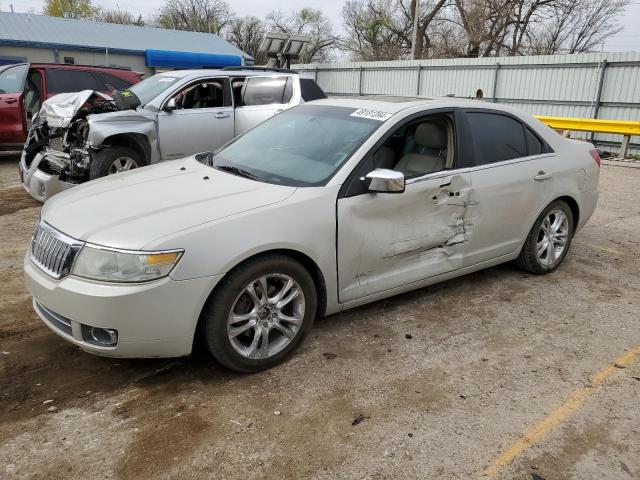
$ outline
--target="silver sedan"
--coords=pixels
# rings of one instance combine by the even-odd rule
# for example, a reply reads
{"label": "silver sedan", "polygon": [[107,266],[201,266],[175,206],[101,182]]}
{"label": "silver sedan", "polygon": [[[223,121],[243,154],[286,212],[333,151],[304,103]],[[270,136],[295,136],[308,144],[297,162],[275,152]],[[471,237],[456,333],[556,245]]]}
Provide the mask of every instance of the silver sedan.
{"label": "silver sedan", "polygon": [[221,150],[107,177],[59,194],[46,203],[23,268],[37,313],[52,330],[90,353],[116,357],[188,356],[196,337],[200,337],[218,360],[231,369],[249,373],[278,363],[300,343],[316,318],[509,261],[534,274],[550,273],[561,264],[577,231],[587,222],[597,204],[600,157],[592,145],[565,139],[530,116],[503,106],[450,99],[324,99],[287,110],[241,136]]}

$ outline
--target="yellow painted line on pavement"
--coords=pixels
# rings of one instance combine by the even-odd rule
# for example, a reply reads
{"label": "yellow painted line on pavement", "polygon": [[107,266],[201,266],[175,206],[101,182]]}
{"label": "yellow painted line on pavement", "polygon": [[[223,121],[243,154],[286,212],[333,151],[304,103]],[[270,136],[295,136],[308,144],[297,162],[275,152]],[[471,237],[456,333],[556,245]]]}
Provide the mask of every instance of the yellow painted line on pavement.
{"label": "yellow painted line on pavement", "polygon": [[483,472],[483,476],[494,476],[505,466],[510,463],[513,459],[538,442],[546,435],[564,422],[576,411],[580,408],[586,399],[590,396],[616,372],[619,368],[628,366],[633,363],[640,354],[640,346],[637,346],[619,357],[611,364],[599,371],[592,379],[589,385],[573,392],[563,403],[529,430],[518,440],[488,466]]}
{"label": "yellow painted line on pavement", "polygon": [[624,254],[624,252],[620,250],[613,248],[605,246],[593,244],[588,244],[592,247],[599,250],[609,253],[620,255]]}

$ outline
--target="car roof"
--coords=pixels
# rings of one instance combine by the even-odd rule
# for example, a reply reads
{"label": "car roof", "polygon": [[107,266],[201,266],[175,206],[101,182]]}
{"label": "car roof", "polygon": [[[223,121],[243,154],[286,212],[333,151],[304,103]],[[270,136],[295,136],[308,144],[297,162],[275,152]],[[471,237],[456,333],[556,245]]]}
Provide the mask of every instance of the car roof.
{"label": "car roof", "polygon": [[115,67],[97,66],[85,65],[67,64],[45,63],[35,63],[22,62],[3,65],[0,66],[0,71],[3,71],[8,68],[22,65],[27,66],[30,68],[36,68],[45,69],[50,68],[66,70],[101,72],[108,72],[113,74],[126,77],[133,76],[139,78],[143,73],[123,68]]}
{"label": "car roof", "polygon": [[47,68],[66,69],[79,70],[102,71],[113,71],[131,73],[138,74],[141,72],[136,72],[132,70],[126,68],[118,67],[96,66],[92,65],[76,64],[68,64],[46,63],[29,63],[30,68]]}
{"label": "car roof", "polygon": [[240,68],[237,70],[205,69],[181,70],[168,71],[157,74],[160,75],[170,77],[186,78],[190,76],[196,77],[205,76],[209,76],[213,77],[220,76],[262,76],[285,75],[296,75],[295,73],[279,71],[244,70]]}
{"label": "car roof", "polygon": [[522,112],[516,110],[501,104],[496,104],[481,100],[450,97],[413,97],[391,96],[376,95],[374,96],[365,96],[345,97],[347,96],[334,97],[312,101],[316,105],[337,106],[344,107],[375,110],[394,114],[407,108],[423,106],[425,109],[448,108],[478,108],[512,113],[521,116]]}

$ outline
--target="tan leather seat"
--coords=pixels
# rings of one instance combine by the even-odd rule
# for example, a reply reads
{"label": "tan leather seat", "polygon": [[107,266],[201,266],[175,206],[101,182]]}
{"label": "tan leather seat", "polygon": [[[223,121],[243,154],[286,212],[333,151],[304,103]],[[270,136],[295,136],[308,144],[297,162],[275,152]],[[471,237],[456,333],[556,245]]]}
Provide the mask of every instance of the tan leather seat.
{"label": "tan leather seat", "polygon": [[[446,125],[441,121],[427,121],[418,125],[415,132],[415,140],[417,152],[410,153],[401,158],[394,169],[404,173],[406,177],[412,177],[419,176],[443,170],[446,164],[446,152],[448,144],[448,135]],[[428,153],[419,153],[420,148],[428,149],[432,151],[438,151],[438,154]]]}

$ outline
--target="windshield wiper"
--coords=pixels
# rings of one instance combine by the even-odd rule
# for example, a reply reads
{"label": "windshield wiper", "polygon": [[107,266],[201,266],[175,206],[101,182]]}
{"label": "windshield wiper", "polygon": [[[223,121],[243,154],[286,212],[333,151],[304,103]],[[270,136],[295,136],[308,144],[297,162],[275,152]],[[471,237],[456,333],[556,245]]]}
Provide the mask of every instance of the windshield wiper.
{"label": "windshield wiper", "polygon": [[215,168],[222,170],[235,175],[250,179],[256,181],[261,180],[256,176],[249,172],[243,169],[234,166],[228,165],[214,165]]}

